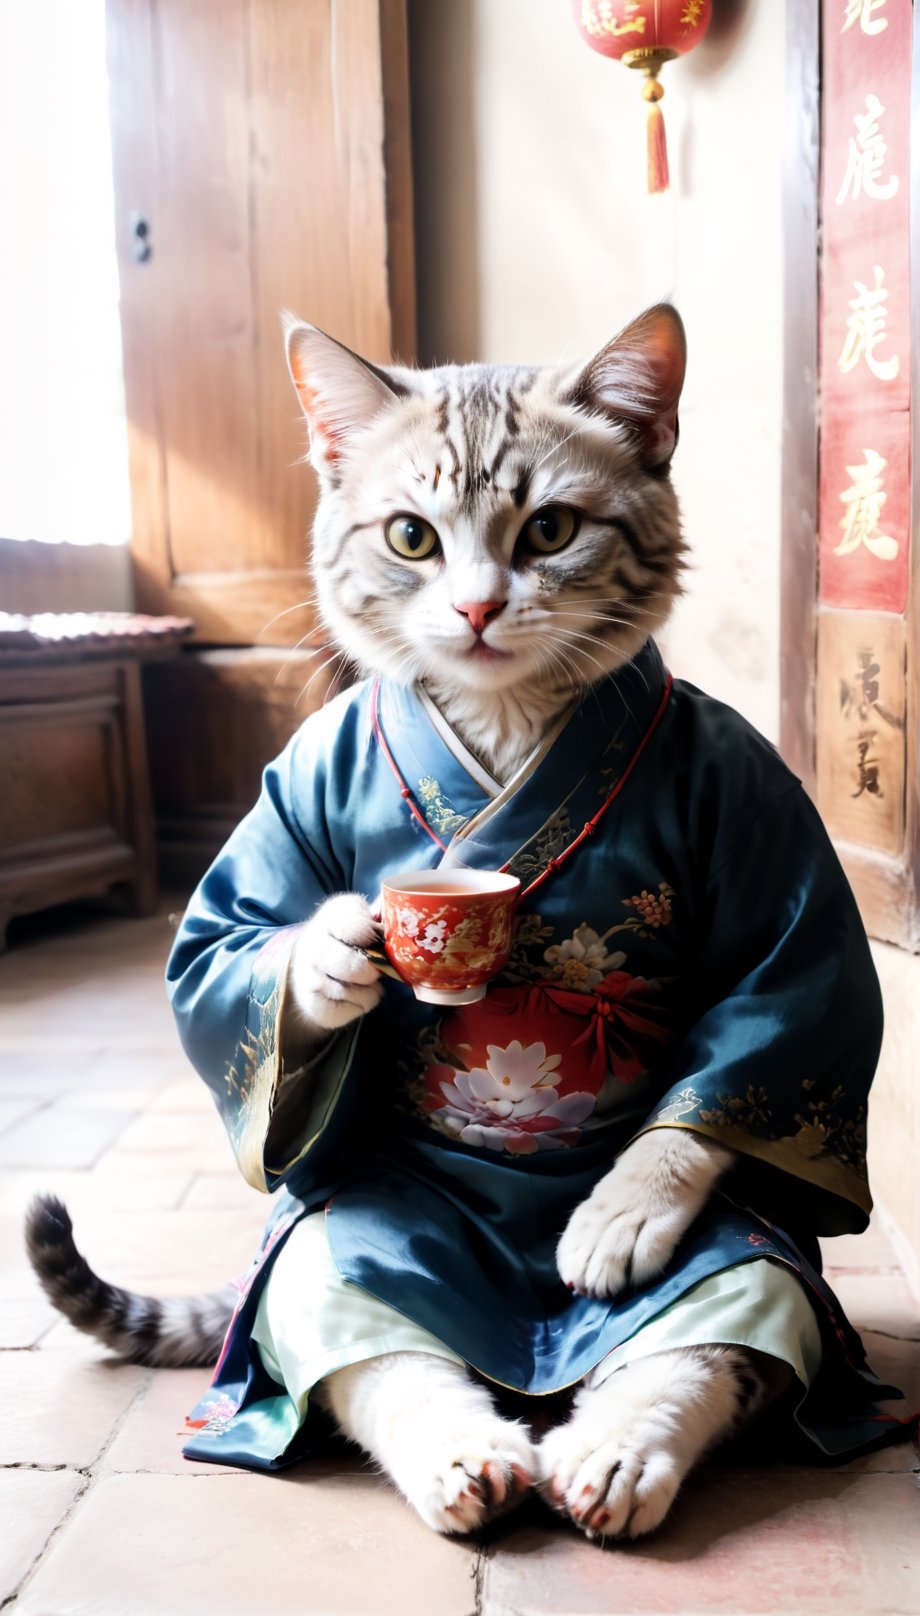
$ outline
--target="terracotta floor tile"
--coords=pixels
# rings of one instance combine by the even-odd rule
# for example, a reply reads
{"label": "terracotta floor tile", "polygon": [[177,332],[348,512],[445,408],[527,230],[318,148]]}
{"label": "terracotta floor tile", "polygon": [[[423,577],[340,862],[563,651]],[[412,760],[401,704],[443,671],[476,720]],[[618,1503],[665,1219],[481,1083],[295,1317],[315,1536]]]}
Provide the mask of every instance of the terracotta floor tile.
{"label": "terracotta floor tile", "polygon": [[132,1120],[135,1111],[127,1107],[84,1110],[71,1108],[66,1110],[55,1104],[34,1114],[11,1128],[0,1137],[0,1168],[29,1166],[73,1168],[91,1166]]}
{"label": "terracotta floor tile", "polygon": [[103,1479],[80,1506],[21,1597],[15,1616],[119,1616],[142,1607],[143,1616],[174,1616],[177,1611],[221,1612],[221,1616],[249,1616],[266,1608],[276,1616],[408,1616],[471,1616],[475,1603],[475,1553],[471,1546],[438,1538],[413,1517],[395,1493],[375,1477],[349,1472],[309,1480],[229,1474],[211,1476],[123,1475]]}
{"label": "terracotta floor tile", "polygon": [[158,1090],[146,1109],[148,1114],[171,1113],[183,1114],[190,1113],[205,1113],[209,1116],[216,1115],[213,1101],[207,1087],[192,1068],[188,1067],[185,1073]]}
{"label": "terracotta floor tile", "polygon": [[665,1616],[703,1612],[739,1616],[845,1616],[861,1611],[877,1616],[915,1616],[920,1609],[920,1502],[915,1477],[903,1475],[842,1475],[836,1472],[777,1471],[760,1473],[704,1473],[686,1487],[667,1526],[658,1535],[623,1547],[599,1548],[563,1526],[549,1533],[536,1523],[509,1529],[498,1539],[484,1569],[482,1616],[627,1616]]}
{"label": "terracotta floor tile", "polygon": [[88,1209],[112,1213],[126,1210],[137,1211],[151,1207],[164,1210],[179,1206],[194,1179],[190,1173],[170,1171],[172,1163],[158,1160],[155,1173],[139,1173],[133,1170],[130,1158],[123,1162],[115,1154],[107,1153],[92,1169],[30,1168],[19,1171],[7,1169],[0,1175],[0,1213],[20,1217],[32,1195],[48,1191],[62,1199],[75,1219]]}
{"label": "terracotta floor tile", "polygon": [[[215,1466],[182,1458],[181,1448],[189,1433],[184,1423],[185,1417],[202,1397],[210,1381],[211,1371],[206,1369],[157,1370],[147,1389],[131,1409],[99,1467],[102,1474],[117,1472],[162,1472],[186,1476],[194,1474],[215,1475]],[[228,1467],[221,1467],[220,1474],[226,1474]]]}
{"label": "terracotta floor tile", "polygon": [[20,1208],[0,1216],[0,1274],[3,1284],[3,1295],[7,1296],[27,1294],[32,1289],[31,1284],[24,1288],[21,1281],[27,1278],[31,1281],[31,1272],[24,1246],[22,1213]]}
{"label": "terracotta floor tile", "polygon": [[113,1218],[105,1208],[89,1208],[73,1223],[76,1242],[94,1269],[109,1280],[133,1289],[161,1282],[165,1277],[168,1288],[188,1292],[213,1288],[245,1270],[254,1255],[267,1211],[263,1198],[250,1191],[252,1202],[233,1211],[164,1210],[123,1210]]}
{"label": "terracotta floor tile", "polygon": [[920,1307],[901,1273],[843,1273],[833,1274],[830,1282],[855,1327],[860,1330],[869,1329],[903,1338],[912,1338],[920,1344]]}
{"label": "terracotta floor tile", "polygon": [[14,1097],[8,1098],[0,1094],[0,1135],[27,1117],[37,1109],[39,1102],[38,1098]]}
{"label": "terracotta floor tile", "polygon": [[23,1349],[30,1348],[45,1336],[55,1324],[59,1316],[35,1286],[35,1290],[21,1295],[0,1294],[0,1350]]}
{"label": "terracotta floor tile", "polygon": [[[7,1036],[3,1012],[0,1008],[0,1093],[12,1092],[14,1084],[16,1093],[40,1093],[44,1097],[47,1085],[53,1085],[58,1079],[62,1065],[60,1055],[55,1051],[37,1049],[34,1029],[30,1038],[14,1040]],[[101,1049],[70,1049],[67,1068],[75,1077],[88,1069],[101,1052]]]}
{"label": "terracotta floor tile", "polygon": [[82,1360],[76,1363],[68,1353],[36,1352],[0,1352],[0,1466],[19,1463],[84,1467],[95,1462],[117,1422],[151,1372],[141,1368]]}
{"label": "terracotta floor tile", "polygon": [[249,1202],[251,1191],[239,1172],[235,1170],[227,1173],[205,1173],[196,1176],[190,1183],[182,1203],[183,1207],[215,1210],[236,1209]]}
{"label": "terracotta floor tile", "polygon": [[866,1231],[859,1235],[848,1235],[825,1239],[820,1242],[826,1270],[859,1270],[878,1271],[898,1268],[897,1257],[878,1217],[874,1215]]}
{"label": "terracotta floor tile", "polygon": [[223,1171],[234,1165],[232,1150],[219,1119],[213,1109],[207,1115],[144,1112],[127,1126],[119,1140],[119,1152],[133,1155],[196,1151],[202,1171],[210,1170]]}
{"label": "terracotta floor tile", "polygon": [[70,1471],[46,1472],[16,1469],[0,1471],[0,1519],[4,1523],[0,1535],[0,1602],[12,1595],[40,1553],[51,1534],[85,1483],[85,1478]]}

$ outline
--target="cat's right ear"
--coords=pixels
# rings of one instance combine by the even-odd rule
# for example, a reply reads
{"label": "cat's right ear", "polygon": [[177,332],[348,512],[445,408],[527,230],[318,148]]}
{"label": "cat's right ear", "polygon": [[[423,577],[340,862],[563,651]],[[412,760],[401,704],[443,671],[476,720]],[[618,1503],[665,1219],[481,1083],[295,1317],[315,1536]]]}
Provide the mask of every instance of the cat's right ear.
{"label": "cat's right ear", "polygon": [[397,381],[318,329],[286,314],[282,316],[289,370],[309,428],[311,462],[321,476],[334,477],[352,435],[367,425],[405,391]]}

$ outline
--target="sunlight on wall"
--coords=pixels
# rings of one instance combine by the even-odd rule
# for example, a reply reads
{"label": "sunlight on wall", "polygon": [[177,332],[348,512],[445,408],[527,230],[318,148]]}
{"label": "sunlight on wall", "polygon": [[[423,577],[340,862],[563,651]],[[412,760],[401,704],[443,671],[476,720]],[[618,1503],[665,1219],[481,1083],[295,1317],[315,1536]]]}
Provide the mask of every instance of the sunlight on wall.
{"label": "sunlight on wall", "polygon": [[88,543],[124,543],[130,536],[130,510],[119,323],[105,61],[105,0],[0,0],[0,407],[0,537]]}

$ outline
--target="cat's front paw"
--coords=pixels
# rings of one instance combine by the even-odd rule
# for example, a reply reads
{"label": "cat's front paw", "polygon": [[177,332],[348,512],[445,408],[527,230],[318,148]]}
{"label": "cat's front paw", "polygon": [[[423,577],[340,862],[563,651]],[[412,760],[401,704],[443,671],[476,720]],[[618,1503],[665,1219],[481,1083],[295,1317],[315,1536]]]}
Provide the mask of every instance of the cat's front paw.
{"label": "cat's front paw", "polygon": [[379,943],[380,932],[365,898],[358,894],[346,893],[328,899],[304,926],[293,951],[290,969],[290,986],[299,1009],[311,1024],[324,1031],[335,1031],[366,1014],[376,1006],[383,992],[379,970],[362,950]]}
{"label": "cat's front paw", "polygon": [[628,1285],[643,1284],[662,1271],[688,1228],[699,1212],[720,1175],[731,1162],[731,1152],[689,1131],[657,1129],[641,1136],[628,1147],[610,1173],[597,1184],[589,1199],[575,1209],[557,1247],[558,1273],[568,1287],[580,1293],[600,1298],[615,1296]]}

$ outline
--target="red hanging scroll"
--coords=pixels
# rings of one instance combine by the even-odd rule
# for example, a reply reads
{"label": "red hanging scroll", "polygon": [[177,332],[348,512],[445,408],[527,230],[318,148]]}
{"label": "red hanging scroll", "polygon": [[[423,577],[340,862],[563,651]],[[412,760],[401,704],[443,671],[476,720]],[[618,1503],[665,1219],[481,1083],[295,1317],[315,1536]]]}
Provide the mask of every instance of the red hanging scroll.
{"label": "red hanging scroll", "polygon": [[904,613],[907,604],[910,536],[910,372],[909,149],[912,6],[905,0],[824,0],[823,69],[821,367],[821,450],[819,598],[823,605]]}
{"label": "red hanging scroll", "polygon": [[916,947],[920,940],[914,862],[920,851],[911,789],[915,690],[913,632],[907,618],[911,586],[911,431],[910,130],[914,12],[909,0],[822,0],[822,77],[820,371],[820,455],[817,640],[816,777],[818,805],[840,853],[872,935]]}

